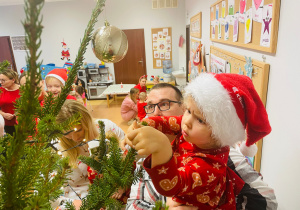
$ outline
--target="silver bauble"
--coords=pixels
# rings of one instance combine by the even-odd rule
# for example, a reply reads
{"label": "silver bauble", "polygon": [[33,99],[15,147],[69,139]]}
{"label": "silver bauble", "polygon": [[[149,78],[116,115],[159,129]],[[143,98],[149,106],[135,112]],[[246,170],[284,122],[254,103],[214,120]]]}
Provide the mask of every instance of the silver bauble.
{"label": "silver bauble", "polygon": [[115,63],[123,59],[125,56],[127,52],[128,48],[128,42],[127,37],[123,31],[114,26],[110,26],[107,22],[104,26],[100,28],[95,31],[92,37],[92,48],[95,55],[98,59],[107,63]]}

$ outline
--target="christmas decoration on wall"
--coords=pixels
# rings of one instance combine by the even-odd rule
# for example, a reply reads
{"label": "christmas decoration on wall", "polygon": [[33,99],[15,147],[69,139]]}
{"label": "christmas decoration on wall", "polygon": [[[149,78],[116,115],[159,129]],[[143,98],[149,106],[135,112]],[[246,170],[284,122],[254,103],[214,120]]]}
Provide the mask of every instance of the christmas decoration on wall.
{"label": "christmas decoration on wall", "polygon": [[70,57],[69,48],[68,48],[66,43],[63,41],[62,44],[61,60],[64,60],[66,57],[66,60],[70,61]]}
{"label": "christmas decoration on wall", "polygon": [[100,28],[95,31],[92,37],[92,48],[95,55],[98,59],[107,63],[116,63],[123,59],[125,56],[127,52],[128,48],[128,41],[126,36],[124,32],[116,27],[115,26],[111,26],[106,20],[105,22],[105,26],[104,26]]}

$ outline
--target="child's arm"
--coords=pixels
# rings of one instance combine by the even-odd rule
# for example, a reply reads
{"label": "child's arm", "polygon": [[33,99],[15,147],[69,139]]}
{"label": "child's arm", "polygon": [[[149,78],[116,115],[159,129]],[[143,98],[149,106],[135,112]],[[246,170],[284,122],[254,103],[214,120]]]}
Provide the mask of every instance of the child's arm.
{"label": "child's arm", "polygon": [[181,133],[181,124],[182,116],[156,116],[154,117],[145,118],[141,121],[144,122],[148,123],[146,124],[148,125],[159,130],[160,131],[166,134],[176,135],[180,133]]}
{"label": "child's arm", "polygon": [[159,131],[149,126],[144,126],[146,127],[139,128],[134,130],[127,134],[126,143],[137,150],[139,155],[148,155],[152,154],[151,163],[151,168],[155,167],[155,166],[167,163],[172,157],[172,148],[169,140],[166,135],[165,135]]}

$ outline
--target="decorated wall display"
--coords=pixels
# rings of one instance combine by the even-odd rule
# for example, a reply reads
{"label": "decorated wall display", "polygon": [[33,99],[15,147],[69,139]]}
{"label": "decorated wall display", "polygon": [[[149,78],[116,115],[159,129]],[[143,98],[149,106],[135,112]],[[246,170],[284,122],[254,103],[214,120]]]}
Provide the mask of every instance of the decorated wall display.
{"label": "decorated wall display", "polygon": [[210,37],[211,41],[223,43],[256,50],[275,54],[276,52],[278,35],[278,30],[280,7],[280,0],[219,0],[210,7]]}
{"label": "decorated wall display", "polygon": [[27,50],[25,38],[27,37],[25,36],[12,36],[10,37],[12,45],[14,51],[22,51]]}
{"label": "decorated wall display", "polygon": [[199,13],[193,16],[190,20],[190,35],[193,37],[197,38],[201,38],[202,32],[202,23],[201,25],[202,19],[202,14],[200,11]]}
{"label": "decorated wall display", "polygon": [[190,48],[190,53],[189,68],[190,80],[194,79],[199,73],[206,71],[205,67],[204,56],[201,49],[202,45],[200,41],[193,39],[191,39]]}
{"label": "decorated wall display", "polygon": [[[241,74],[246,75],[251,78],[255,88],[261,99],[265,106],[266,104],[268,82],[270,65],[266,63],[260,61],[254,60],[249,57],[243,56],[229,52],[213,46],[210,46],[210,72],[221,73],[225,72],[230,73]],[[262,139],[256,143],[258,149],[257,153],[253,159],[249,158],[253,165],[255,170],[260,171],[260,166],[262,151]]]}
{"label": "decorated wall display", "polygon": [[152,42],[153,62],[153,68],[158,69],[162,69],[163,67],[163,62],[164,60],[168,60],[172,61],[172,28],[170,27],[167,27],[163,28],[152,28],[151,30],[152,38]]}

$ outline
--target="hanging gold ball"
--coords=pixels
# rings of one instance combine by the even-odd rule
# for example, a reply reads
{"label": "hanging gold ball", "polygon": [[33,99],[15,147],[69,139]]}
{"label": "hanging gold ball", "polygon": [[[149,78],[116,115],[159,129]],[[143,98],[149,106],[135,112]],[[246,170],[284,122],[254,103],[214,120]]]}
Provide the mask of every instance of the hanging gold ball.
{"label": "hanging gold ball", "polygon": [[115,26],[111,26],[107,24],[107,25],[100,28],[95,31],[92,37],[92,48],[95,55],[98,59],[107,63],[114,63],[118,62],[124,58],[127,52],[128,48],[128,41],[126,36],[124,32],[116,27]]}

